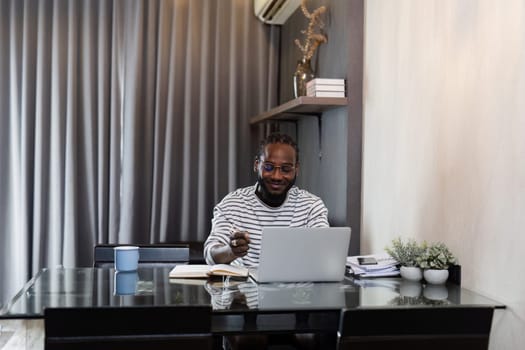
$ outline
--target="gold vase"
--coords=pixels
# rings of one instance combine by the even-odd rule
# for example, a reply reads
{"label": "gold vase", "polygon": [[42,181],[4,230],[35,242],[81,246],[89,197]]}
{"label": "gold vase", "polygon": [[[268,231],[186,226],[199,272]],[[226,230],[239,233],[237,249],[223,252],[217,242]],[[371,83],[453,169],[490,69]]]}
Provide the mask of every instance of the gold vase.
{"label": "gold vase", "polygon": [[311,68],[311,64],[310,60],[303,57],[300,61],[299,59],[297,65],[293,78],[294,86],[294,94],[295,98],[302,96],[306,96],[307,94],[306,83],[314,78],[315,76],[313,69]]}

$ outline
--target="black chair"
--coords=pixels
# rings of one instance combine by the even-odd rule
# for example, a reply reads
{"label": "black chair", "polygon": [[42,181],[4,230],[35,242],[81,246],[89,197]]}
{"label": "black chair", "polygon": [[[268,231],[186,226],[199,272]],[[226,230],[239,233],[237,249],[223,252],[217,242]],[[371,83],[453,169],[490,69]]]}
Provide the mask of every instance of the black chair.
{"label": "black chair", "polygon": [[448,349],[487,349],[493,313],[493,309],[488,307],[474,307],[468,308],[442,307],[444,308],[376,309],[346,309],[341,312],[338,336],[338,349],[365,349],[370,350],[391,348],[437,350]]}
{"label": "black chair", "polygon": [[[186,243],[164,244],[139,244],[139,263],[143,266],[173,265],[183,263],[204,263],[203,252],[203,242],[184,242]],[[97,244],[94,248],[94,267],[111,267],[114,263],[114,247],[119,245],[113,244]]]}
{"label": "black chair", "polygon": [[48,308],[44,309],[45,331],[45,350],[81,350],[88,349],[107,350],[128,350],[201,349],[213,349],[214,344],[211,329],[211,306],[171,306],[169,307],[121,307],[69,308],[65,307],[55,308]]}

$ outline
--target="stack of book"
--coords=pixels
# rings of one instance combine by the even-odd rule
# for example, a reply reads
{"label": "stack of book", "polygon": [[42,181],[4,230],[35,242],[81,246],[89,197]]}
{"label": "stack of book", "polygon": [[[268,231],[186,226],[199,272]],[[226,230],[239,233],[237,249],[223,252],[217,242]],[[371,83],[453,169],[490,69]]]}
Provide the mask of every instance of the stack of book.
{"label": "stack of book", "polygon": [[378,277],[395,276],[399,275],[399,270],[397,266],[398,262],[387,254],[377,254],[375,255],[352,256],[347,257],[346,266],[352,271],[348,271],[354,275],[362,277]]}
{"label": "stack of book", "polygon": [[312,97],[345,97],[345,79],[335,79],[319,78],[315,78],[307,83],[307,96]]}

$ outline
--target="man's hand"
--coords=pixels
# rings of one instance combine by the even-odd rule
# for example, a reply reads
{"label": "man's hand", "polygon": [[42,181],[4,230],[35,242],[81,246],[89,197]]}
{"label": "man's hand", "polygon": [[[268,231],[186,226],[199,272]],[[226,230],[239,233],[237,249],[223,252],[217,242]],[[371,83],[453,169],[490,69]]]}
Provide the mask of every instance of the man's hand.
{"label": "man's hand", "polygon": [[232,251],[236,258],[245,256],[248,252],[250,240],[249,237],[249,233],[245,231],[235,231],[231,233],[230,242],[230,247]]}
{"label": "man's hand", "polygon": [[250,240],[249,237],[249,233],[245,231],[232,231],[230,238],[229,245],[217,245],[211,249],[211,254],[213,259],[215,263],[220,264],[228,264],[237,258],[245,256],[248,252]]}

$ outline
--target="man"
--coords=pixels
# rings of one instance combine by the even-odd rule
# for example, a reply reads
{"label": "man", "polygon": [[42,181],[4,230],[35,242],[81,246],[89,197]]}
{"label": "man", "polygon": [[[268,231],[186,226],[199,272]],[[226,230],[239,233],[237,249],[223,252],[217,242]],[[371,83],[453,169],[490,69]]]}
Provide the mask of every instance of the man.
{"label": "man", "polygon": [[[281,134],[272,134],[261,141],[253,167],[258,176],[256,185],[238,189],[227,195],[214,209],[211,232],[204,245],[204,256],[208,264],[231,263],[250,267],[258,265],[259,261],[262,227],[328,227],[327,209],[320,198],[294,185],[299,172],[299,149],[291,137]],[[282,342],[283,338],[272,339],[262,335],[242,335],[240,336],[229,336],[224,348],[240,349],[244,348],[253,350],[258,348],[265,349],[269,343]],[[293,339],[287,339],[285,334],[285,342],[291,341],[298,348],[310,348],[315,341],[309,335],[291,335]]]}
{"label": "man", "polygon": [[[214,208],[211,232],[204,244],[204,256],[208,264],[235,264],[249,267],[259,265],[262,227],[328,227],[328,210],[320,198],[294,185],[299,171],[299,148],[290,136],[281,134],[272,134],[261,141],[258,153],[253,164],[253,171],[257,173],[257,181],[255,185],[238,189],[230,193]],[[228,347],[235,349],[265,349],[268,344],[276,341],[262,335],[228,336]],[[291,341],[300,348],[309,348],[314,341],[308,335],[294,335]]]}
{"label": "man", "polygon": [[231,263],[242,265],[249,267],[258,266],[262,228],[271,226],[276,227],[328,227],[327,210],[322,200],[318,197],[294,185],[299,172],[299,151],[296,143],[288,135],[280,134],[272,134],[261,141],[253,167],[257,175],[257,181],[255,185],[239,189],[227,195],[214,209],[211,232],[204,246],[204,256],[208,264]]}

